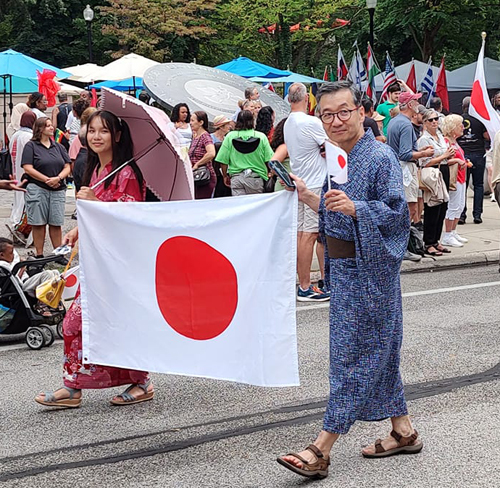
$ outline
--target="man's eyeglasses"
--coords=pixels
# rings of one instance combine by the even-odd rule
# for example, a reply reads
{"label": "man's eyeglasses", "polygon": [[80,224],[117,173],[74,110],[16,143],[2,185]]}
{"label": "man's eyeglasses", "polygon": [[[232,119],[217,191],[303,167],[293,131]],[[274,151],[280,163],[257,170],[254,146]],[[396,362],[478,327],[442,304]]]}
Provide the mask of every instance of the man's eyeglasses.
{"label": "man's eyeglasses", "polygon": [[328,112],[322,113],[324,114],[319,115],[319,117],[323,123],[327,123],[325,124],[332,123],[335,119],[337,116],[339,120],[344,122],[349,120],[351,118],[352,112],[353,112],[359,109],[359,107],[357,107],[353,109],[345,109],[335,113]]}
{"label": "man's eyeglasses", "polygon": [[427,119],[429,121],[427,122],[432,122],[440,120],[439,119],[439,117],[435,117]]}

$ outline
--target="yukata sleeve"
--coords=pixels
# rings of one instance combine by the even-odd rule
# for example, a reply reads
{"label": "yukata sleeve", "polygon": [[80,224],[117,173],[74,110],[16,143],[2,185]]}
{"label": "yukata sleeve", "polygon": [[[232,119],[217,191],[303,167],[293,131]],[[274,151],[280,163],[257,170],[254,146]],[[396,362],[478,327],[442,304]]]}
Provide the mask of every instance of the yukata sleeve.
{"label": "yukata sleeve", "polygon": [[121,171],[117,178],[117,184],[112,197],[112,201],[119,202],[125,202],[144,201],[144,188],[141,188],[135,174],[131,168],[128,167]]}
{"label": "yukata sleeve", "polygon": [[374,285],[374,291],[383,294],[385,280],[393,278],[399,271],[404,254],[407,248],[410,224],[408,207],[405,199],[402,174],[402,170],[396,157],[387,150],[381,154],[374,154],[374,160],[378,166],[375,172],[369,193],[369,199],[365,201],[354,201],[356,209],[356,219],[353,219],[357,266],[363,271],[365,279]]}

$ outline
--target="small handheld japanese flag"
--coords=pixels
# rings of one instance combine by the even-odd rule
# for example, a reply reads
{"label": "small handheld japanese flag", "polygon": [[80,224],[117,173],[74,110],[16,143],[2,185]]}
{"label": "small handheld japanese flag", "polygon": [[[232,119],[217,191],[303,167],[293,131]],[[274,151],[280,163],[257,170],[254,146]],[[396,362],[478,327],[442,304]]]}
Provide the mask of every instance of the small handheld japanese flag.
{"label": "small handheld japanese flag", "polygon": [[330,177],[338,184],[343,184],[347,182],[348,176],[347,153],[339,147],[326,140],[325,147],[328,174],[329,176],[328,181],[330,189]]}
{"label": "small handheld japanese flag", "polygon": [[138,370],[222,379],[263,386],[298,386],[295,302],[297,215],[297,192],[279,192],[270,194],[217,199],[152,203],[124,202],[117,203],[78,201],[83,349],[83,362]]}
{"label": "small handheld japanese flag", "polygon": [[66,281],[65,287],[62,296],[62,300],[70,300],[74,299],[79,286],[79,266],[75,266],[66,272],[64,276]]}

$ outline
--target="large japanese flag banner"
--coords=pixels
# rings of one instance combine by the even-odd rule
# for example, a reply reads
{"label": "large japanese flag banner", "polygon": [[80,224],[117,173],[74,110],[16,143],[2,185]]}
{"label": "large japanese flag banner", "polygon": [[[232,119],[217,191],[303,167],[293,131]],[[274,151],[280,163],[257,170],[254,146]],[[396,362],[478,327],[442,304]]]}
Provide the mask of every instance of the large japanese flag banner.
{"label": "large japanese flag banner", "polygon": [[297,198],[295,192],[282,191],[270,194],[206,200],[153,203],[112,203],[78,201],[83,347],[83,362],[154,372],[206,377],[264,386],[292,386],[299,385],[295,309]]}

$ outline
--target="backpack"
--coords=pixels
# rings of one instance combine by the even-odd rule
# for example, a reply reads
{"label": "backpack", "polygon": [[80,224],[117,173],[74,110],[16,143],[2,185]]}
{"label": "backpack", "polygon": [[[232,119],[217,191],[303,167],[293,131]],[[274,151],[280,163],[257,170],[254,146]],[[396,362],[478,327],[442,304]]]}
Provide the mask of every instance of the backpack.
{"label": "backpack", "polygon": [[421,256],[425,256],[425,249],[423,239],[420,232],[414,227],[410,225],[410,232],[407,250],[410,252]]}

